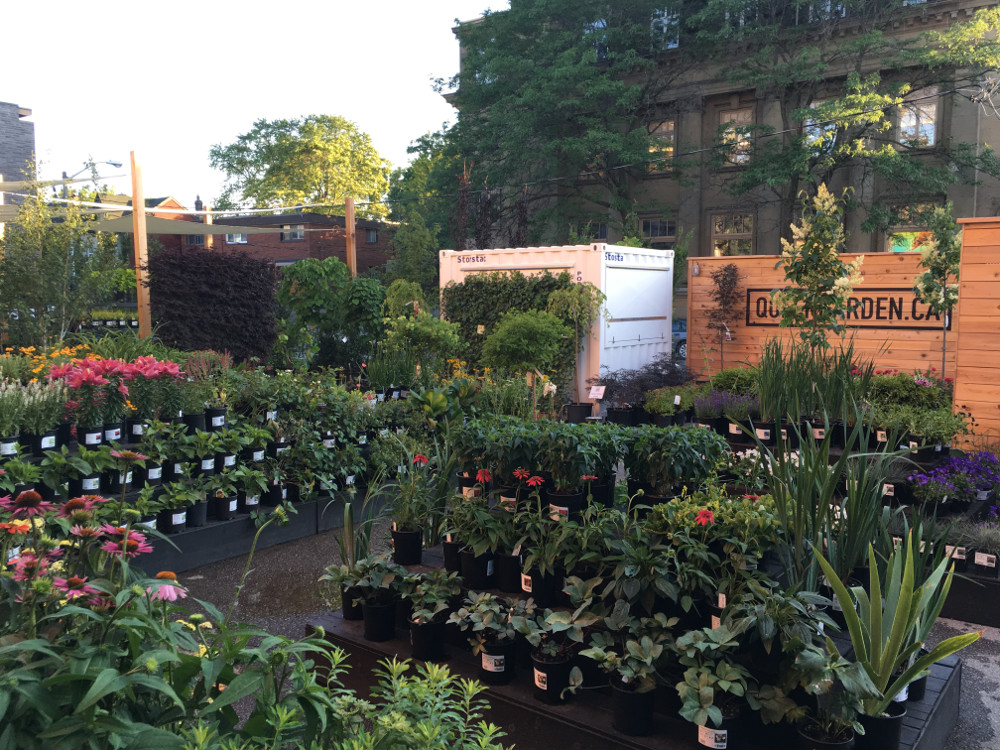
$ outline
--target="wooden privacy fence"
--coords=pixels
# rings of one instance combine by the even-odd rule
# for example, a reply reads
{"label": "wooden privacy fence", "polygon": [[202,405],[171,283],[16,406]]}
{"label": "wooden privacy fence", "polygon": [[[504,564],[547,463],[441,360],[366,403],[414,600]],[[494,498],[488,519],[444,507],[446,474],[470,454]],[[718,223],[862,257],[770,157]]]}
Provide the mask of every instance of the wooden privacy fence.
{"label": "wooden privacy fence", "polygon": [[[779,327],[780,317],[770,300],[770,291],[786,286],[783,271],[775,267],[780,256],[692,257],[689,269],[687,366],[701,378],[706,378],[725,367],[757,363],[765,342],[773,338],[789,341],[797,337],[797,329]],[[942,320],[917,299],[913,292],[914,277],[918,274],[919,252],[865,254],[861,270],[864,280],[854,291],[848,307],[846,339],[853,339],[857,352],[874,360],[877,368],[897,368],[904,372],[941,368]],[[720,342],[719,334],[709,327],[709,311],[715,307],[711,294],[714,287],[712,273],[730,262],[739,268],[740,307],[734,323],[729,325],[732,341]],[[955,351],[961,317],[955,314],[948,332],[947,375],[955,375]],[[845,253],[842,257],[848,263],[858,255]],[[1000,296],[999,282],[995,291],[995,299]],[[829,340],[836,346],[839,340],[834,336]]]}
{"label": "wooden privacy fence", "polygon": [[962,335],[957,338],[957,367],[954,398],[956,408],[971,413],[975,421],[974,431],[977,444],[994,445],[1000,441],[1000,218],[988,218],[959,220],[963,227],[963,242],[960,271],[958,314]]}

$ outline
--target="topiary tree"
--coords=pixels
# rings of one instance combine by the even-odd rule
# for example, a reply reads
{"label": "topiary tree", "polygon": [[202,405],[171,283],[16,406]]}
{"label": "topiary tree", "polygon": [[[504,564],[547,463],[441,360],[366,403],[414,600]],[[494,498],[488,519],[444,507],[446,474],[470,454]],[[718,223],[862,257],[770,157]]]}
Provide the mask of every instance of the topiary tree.
{"label": "topiary tree", "polygon": [[920,267],[926,270],[914,279],[914,291],[920,300],[929,306],[932,312],[940,316],[942,321],[942,350],[941,379],[945,378],[946,358],[946,338],[950,315],[958,300],[958,277],[960,265],[961,241],[961,229],[952,215],[953,208],[950,201],[945,207],[935,206],[927,220],[931,238],[922,245]]}
{"label": "topiary tree", "polygon": [[[483,362],[491,367],[532,373],[549,369],[559,353],[562,342],[573,334],[569,327],[550,312],[529,310],[524,312],[512,311],[505,315],[483,345]],[[537,407],[536,377],[532,377],[532,387],[533,409]]]}
{"label": "topiary tree", "polygon": [[[606,299],[606,295],[589,281],[554,290],[549,296],[547,311],[573,326],[573,340],[576,346],[575,350],[577,354],[583,349],[583,340],[590,332],[592,326],[599,317],[602,305]],[[579,394],[576,377],[578,357],[574,357],[572,372],[574,395],[574,401],[579,402]]]}

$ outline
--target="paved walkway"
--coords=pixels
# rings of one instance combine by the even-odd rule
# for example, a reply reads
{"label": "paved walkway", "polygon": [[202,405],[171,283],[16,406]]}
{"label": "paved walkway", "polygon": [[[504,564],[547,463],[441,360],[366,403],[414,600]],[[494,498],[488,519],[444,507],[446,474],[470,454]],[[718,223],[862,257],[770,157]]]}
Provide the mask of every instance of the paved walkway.
{"label": "paved walkway", "polygon": [[[258,551],[252,562],[252,569],[238,603],[235,618],[293,638],[303,637],[306,623],[328,610],[320,595],[317,580],[327,565],[340,562],[336,535],[340,532],[335,530]],[[982,638],[963,652],[962,708],[956,726],[943,750],[1000,750],[1000,630],[986,627]],[[181,576],[181,582],[188,587],[191,596],[211,602],[224,612],[228,609],[246,564],[246,555],[191,570]],[[942,618],[932,634],[933,642],[954,635],[984,628],[972,624]],[[385,538],[375,538],[372,543],[386,545]]]}

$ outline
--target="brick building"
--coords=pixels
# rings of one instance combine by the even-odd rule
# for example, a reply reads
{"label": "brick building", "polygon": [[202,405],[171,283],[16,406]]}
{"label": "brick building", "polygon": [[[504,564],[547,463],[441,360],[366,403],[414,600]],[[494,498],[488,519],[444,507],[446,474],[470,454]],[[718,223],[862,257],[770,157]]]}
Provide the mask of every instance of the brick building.
{"label": "brick building", "polygon": [[[145,199],[146,208],[150,210],[146,215],[167,219],[198,221],[194,216],[187,214],[179,214],[163,211],[156,211],[160,209],[184,210],[187,208],[174,198],[169,197],[149,198]],[[97,203],[119,205],[123,207],[123,212],[107,212],[102,216],[106,219],[114,219],[127,214],[131,215],[131,208],[132,204],[131,197],[126,195],[104,194],[98,194]],[[180,249],[185,235],[149,234],[149,239],[157,241],[164,249]],[[196,209],[200,202],[196,198]]]}
{"label": "brick building", "polygon": [[[33,168],[35,145],[34,123],[24,119],[32,115],[31,110],[13,103],[0,102],[0,176],[7,181],[15,181],[23,179],[25,171]],[[13,203],[14,196],[4,195],[3,203]]]}
{"label": "brick building", "polygon": [[[274,233],[250,234],[215,234],[213,244],[216,249],[224,248],[241,250],[255,257],[270,259],[280,266],[305,258],[324,259],[333,256],[346,262],[345,217],[311,213],[246,216],[215,218],[212,225],[220,229],[227,224],[246,227],[274,227]],[[356,224],[356,245],[357,267],[359,274],[385,263],[389,257],[395,225],[369,220],[357,219]],[[188,236],[185,240],[189,247],[206,240],[197,236]]]}

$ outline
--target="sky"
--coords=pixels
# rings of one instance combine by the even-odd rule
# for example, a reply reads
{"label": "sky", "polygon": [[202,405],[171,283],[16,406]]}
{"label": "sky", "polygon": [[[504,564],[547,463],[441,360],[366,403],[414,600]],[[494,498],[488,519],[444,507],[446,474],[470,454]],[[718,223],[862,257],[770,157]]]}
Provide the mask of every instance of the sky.
{"label": "sky", "polygon": [[142,170],[145,197],[172,196],[192,208],[197,194],[209,205],[221,191],[225,176],[209,166],[209,149],[216,144],[229,144],[261,118],[271,120],[321,114],[344,116],[370,135],[376,150],[396,168],[410,162],[406,149],[415,139],[453,120],[454,110],[432,89],[433,78],[453,76],[458,71],[459,45],[452,31],[456,20],[473,20],[486,9],[508,8],[508,0],[299,0],[294,3],[216,0],[155,3],[150,0],[107,0],[98,4],[64,0],[25,0],[5,4],[2,16],[7,39],[18,38],[21,46],[6,44],[4,73],[0,78],[0,99],[32,110],[40,177],[47,179],[80,171],[88,160],[122,162],[121,169],[98,163],[99,180],[119,192],[131,194],[130,152],[134,151]]}

